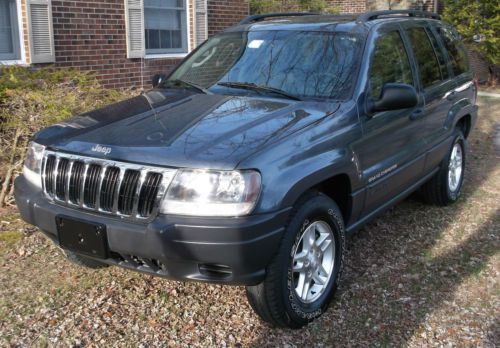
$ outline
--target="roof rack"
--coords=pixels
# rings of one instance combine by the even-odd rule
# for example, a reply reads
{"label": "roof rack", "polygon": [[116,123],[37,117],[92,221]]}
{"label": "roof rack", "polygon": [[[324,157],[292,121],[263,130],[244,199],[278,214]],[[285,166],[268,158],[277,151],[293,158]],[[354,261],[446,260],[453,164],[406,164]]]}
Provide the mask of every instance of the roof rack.
{"label": "roof rack", "polygon": [[357,18],[357,22],[360,23],[369,21],[377,19],[380,17],[398,15],[406,15],[410,17],[415,17],[428,18],[440,20],[442,18],[439,14],[426,11],[414,10],[386,10],[384,11],[376,11],[364,13]]}
{"label": "roof rack", "polygon": [[269,18],[290,17],[308,16],[315,15],[321,15],[321,13],[315,12],[285,12],[283,13],[274,13],[258,14],[249,16],[243,19],[239,24],[242,25],[249,24],[257,22],[262,21]]}
{"label": "roof rack", "polygon": [[[375,11],[363,13],[356,18],[356,22],[361,23],[377,19],[381,17],[404,15],[411,17],[430,18],[439,20],[442,18],[439,14],[426,11],[414,10],[386,10],[382,11]],[[291,17],[312,16],[329,15],[325,13],[315,12],[284,12],[282,13],[271,13],[251,15],[243,19],[238,25],[243,25],[263,21],[269,18]]]}

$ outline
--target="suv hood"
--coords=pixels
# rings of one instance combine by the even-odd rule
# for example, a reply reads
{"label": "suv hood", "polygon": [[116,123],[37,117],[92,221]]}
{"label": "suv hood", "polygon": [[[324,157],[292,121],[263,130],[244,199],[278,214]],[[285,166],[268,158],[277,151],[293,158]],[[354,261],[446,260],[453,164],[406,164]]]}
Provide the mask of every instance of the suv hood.
{"label": "suv hood", "polygon": [[184,90],[153,90],[138,96],[73,118],[65,122],[44,129],[35,136],[34,140],[55,150],[100,158],[155,165],[177,167],[228,169],[235,169],[239,162],[259,150],[323,118],[338,109],[339,103],[311,102],[304,102],[282,99],[216,95],[193,94]]}

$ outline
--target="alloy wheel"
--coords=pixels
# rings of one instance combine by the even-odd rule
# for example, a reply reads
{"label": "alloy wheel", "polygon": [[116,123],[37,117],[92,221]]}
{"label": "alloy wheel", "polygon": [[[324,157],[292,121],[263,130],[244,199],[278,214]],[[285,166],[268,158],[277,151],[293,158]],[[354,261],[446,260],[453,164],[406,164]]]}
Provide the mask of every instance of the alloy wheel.
{"label": "alloy wheel", "polygon": [[293,284],[297,297],[304,303],[311,303],[318,299],[324,292],[328,286],[330,278],[333,272],[335,261],[335,239],[331,227],[327,222],[321,221],[315,221],[308,226],[303,232],[293,256]]}
{"label": "alloy wheel", "polygon": [[448,185],[451,192],[455,192],[459,187],[461,181],[463,169],[463,157],[462,148],[460,144],[456,143],[453,148],[450,157],[448,169]]}

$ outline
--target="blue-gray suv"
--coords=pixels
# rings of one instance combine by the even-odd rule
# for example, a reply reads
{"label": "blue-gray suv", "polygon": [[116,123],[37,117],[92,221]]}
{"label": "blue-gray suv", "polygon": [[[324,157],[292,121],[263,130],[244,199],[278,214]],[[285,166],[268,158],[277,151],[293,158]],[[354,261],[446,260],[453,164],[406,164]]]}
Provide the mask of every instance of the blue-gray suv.
{"label": "blue-gray suv", "polygon": [[325,15],[297,13],[255,15],[211,38],[184,59],[170,75],[155,75],[152,89],[140,96],[75,117],[42,130],[33,137],[23,173],[15,182],[15,197],[22,217],[58,244],[72,261],[93,268],[113,265],[172,279],[245,285],[249,302],[262,319],[276,326],[299,328],[323,313],[335,291],[342,273],[346,236],[417,189],[428,203],[448,206],[459,198],[464,178],[467,138],[477,119],[477,86],[458,34],[435,14],[410,10],[374,12],[357,15]]}

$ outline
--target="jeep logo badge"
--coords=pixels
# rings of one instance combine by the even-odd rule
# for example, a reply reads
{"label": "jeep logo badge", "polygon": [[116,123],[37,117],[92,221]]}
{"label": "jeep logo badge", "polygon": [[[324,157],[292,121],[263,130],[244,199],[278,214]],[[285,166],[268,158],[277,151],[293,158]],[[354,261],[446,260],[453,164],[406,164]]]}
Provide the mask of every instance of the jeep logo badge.
{"label": "jeep logo badge", "polygon": [[98,144],[95,145],[95,146],[91,148],[91,151],[101,153],[105,155],[109,155],[107,154],[111,153],[112,149],[109,147],[102,146]]}

